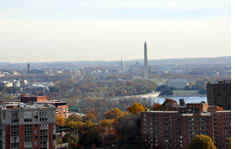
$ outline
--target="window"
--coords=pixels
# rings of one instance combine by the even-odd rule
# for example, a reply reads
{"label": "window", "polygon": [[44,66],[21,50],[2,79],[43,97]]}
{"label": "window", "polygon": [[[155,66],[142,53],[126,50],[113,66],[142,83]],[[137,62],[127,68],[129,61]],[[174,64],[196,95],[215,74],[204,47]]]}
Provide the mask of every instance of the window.
{"label": "window", "polygon": [[14,123],[19,121],[18,114],[18,112],[15,112],[15,111],[11,113],[12,115],[12,122]]}
{"label": "window", "polygon": [[3,110],[3,120],[5,120],[6,114],[5,110],[4,112]]}
{"label": "window", "polygon": [[19,130],[17,125],[13,125],[12,127],[11,125],[11,132],[10,130],[11,136],[18,136],[19,134]]}
{"label": "window", "polygon": [[32,141],[32,125],[24,125],[24,141],[28,142]]}

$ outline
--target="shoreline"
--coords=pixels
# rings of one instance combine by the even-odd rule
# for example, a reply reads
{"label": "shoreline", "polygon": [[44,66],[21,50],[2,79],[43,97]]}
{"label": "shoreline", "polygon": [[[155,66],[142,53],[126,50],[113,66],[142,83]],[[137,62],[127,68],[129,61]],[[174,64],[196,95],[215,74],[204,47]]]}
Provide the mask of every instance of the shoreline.
{"label": "shoreline", "polygon": [[121,99],[125,99],[134,97],[135,98],[154,98],[159,97],[160,92],[151,92],[153,93],[141,94],[137,95],[123,96],[116,97],[112,98],[112,100]]}

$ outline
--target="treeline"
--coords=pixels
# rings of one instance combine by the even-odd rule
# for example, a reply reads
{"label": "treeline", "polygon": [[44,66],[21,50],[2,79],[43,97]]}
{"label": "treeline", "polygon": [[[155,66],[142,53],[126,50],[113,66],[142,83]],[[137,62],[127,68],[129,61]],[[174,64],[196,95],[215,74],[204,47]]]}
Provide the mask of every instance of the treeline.
{"label": "treeline", "polygon": [[75,115],[71,115],[65,120],[61,117],[57,117],[56,121],[57,127],[63,127],[68,129],[66,135],[60,135],[57,139],[57,144],[69,143],[69,148],[91,148],[92,146],[101,147],[129,148],[138,148],[143,145],[141,144],[140,125],[140,112],[145,111],[145,107],[141,104],[135,103],[127,108],[126,111],[122,111],[118,108],[114,108],[108,111],[103,113],[104,119],[100,120],[96,120],[96,112],[88,112],[87,116],[81,117]]}
{"label": "treeline", "polygon": [[[198,94],[205,95],[207,92],[206,86],[209,81],[206,79],[202,80],[198,80],[194,82],[190,81],[187,86],[184,87],[184,90],[197,90],[198,92]],[[167,85],[161,85],[157,87],[156,90],[157,91],[158,91],[161,93],[158,95],[162,96],[173,95],[173,90],[178,90],[172,87],[168,87]]]}
{"label": "treeline", "polygon": [[104,97],[113,97],[122,96],[135,95],[148,93],[154,91],[156,87],[156,84],[151,81],[147,80],[99,80],[87,79],[80,82],[77,82],[70,80],[61,81],[56,83],[54,87],[50,87],[50,94],[49,96],[56,98],[69,98],[74,96],[85,97],[91,96]]}

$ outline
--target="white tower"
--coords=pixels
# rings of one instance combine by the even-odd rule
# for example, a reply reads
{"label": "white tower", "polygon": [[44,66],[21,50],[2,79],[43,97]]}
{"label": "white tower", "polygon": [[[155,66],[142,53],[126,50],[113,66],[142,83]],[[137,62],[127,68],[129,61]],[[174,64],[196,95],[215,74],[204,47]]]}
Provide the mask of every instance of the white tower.
{"label": "white tower", "polygon": [[148,62],[147,49],[147,44],[145,40],[144,45],[144,78],[147,79],[148,79]]}

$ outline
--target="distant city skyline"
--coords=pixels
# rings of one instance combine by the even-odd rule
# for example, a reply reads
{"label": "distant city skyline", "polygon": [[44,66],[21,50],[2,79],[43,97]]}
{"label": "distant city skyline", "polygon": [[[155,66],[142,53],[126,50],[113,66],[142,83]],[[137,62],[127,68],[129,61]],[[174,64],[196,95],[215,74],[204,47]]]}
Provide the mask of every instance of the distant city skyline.
{"label": "distant city skyline", "polygon": [[99,60],[110,61],[123,59],[126,60],[143,59],[143,43],[146,39],[148,43],[148,59],[190,58],[230,56],[230,0],[181,0],[177,1],[171,0],[161,0],[157,1],[151,0],[147,1],[141,0],[115,0],[111,1],[107,0],[94,1],[68,0],[49,0],[51,1],[42,0],[38,1],[34,0],[13,0],[9,1],[1,1],[0,4],[0,62],[41,62],[70,61]]}

